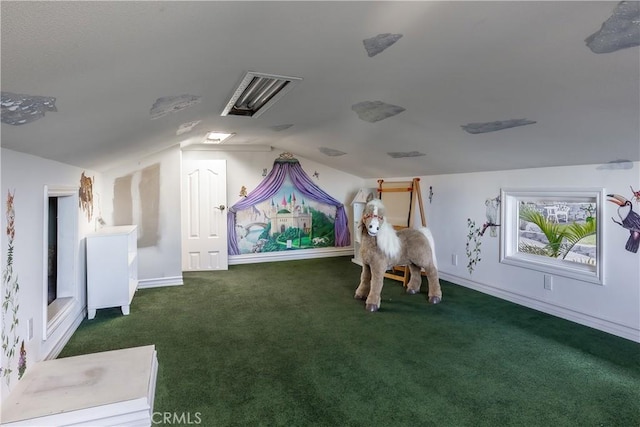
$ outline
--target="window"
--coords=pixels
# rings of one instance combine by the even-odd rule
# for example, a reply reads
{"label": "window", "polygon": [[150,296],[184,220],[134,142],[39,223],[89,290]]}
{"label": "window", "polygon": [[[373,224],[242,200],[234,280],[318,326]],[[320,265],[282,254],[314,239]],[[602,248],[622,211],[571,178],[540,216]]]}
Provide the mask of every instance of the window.
{"label": "window", "polygon": [[501,194],[502,239],[500,251],[500,262],[603,285],[603,264],[602,213],[603,189],[587,188],[589,189],[502,189]]}

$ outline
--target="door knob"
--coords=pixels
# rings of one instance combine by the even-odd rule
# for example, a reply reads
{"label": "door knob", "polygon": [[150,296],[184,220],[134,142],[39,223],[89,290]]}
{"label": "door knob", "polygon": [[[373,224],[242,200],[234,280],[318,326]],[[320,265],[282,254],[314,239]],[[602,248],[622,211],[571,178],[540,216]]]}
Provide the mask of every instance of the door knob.
{"label": "door knob", "polygon": [[219,209],[220,211],[224,211],[225,209],[225,205],[222,204],[218,206],[214,206],[215,209]]}

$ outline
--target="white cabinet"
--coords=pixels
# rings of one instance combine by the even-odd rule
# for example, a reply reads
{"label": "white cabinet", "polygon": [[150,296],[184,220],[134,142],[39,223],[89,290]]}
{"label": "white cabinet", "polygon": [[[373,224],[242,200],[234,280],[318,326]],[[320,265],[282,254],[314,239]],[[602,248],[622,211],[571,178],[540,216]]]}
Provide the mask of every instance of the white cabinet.
{"label": "white cabinet", "polygon": [[361,188],[356,195],[352,202],[353,214],[353,223],[354,245],[354,257],[351,261],[359,265],[362,265],[360,254],[361,236],[361,231],[358,227],[364,211],[368,197],[376,198],[377,192],[377,188]]}
{"label": "white cabinet", "polygon": [[94,319],[97,309],[113,307],[121,307],[123,315],[128,315],[131,301],[138,285],[137,247],[137,231],[135,225],[123,226],[106,227],[95,233],[89,234],[86,239],[87,271],[87,293],[88,319]]}

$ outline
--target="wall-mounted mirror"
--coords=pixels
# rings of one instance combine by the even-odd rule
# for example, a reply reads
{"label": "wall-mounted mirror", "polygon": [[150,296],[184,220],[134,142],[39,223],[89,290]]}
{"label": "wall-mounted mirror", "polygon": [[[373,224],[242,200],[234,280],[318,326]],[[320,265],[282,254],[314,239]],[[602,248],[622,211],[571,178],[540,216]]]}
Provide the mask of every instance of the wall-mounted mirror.
{"label": "wall-mounted mirror", "polygon": [[602,203],[604,199],[603,189],[599,188],[577,189],[501,189],[501,212],[502,238],[500,252],[500,262],[603,285]]}

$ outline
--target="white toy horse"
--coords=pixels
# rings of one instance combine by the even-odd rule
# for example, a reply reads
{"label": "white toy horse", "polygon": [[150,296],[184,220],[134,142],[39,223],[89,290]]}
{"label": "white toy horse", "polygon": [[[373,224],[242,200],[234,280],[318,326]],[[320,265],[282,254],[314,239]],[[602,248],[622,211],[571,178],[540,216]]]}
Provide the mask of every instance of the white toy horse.
{"label": "white toy horse", "polygon": [[366,300],[365,307],[368,311],[375,312],[380,308],[382,287],[385,271],[393,266],[402,265],[408,265],[410,272],[410,280],[407,285],[406,293],[415,294],[419,292],[421,285],[421,267],[425,270],[428,281],[428,303],[435,304],[441,302],[442,293],[439,281],[434,248],[433,238],[429,229],[425,227],[418,229],[409,228],[396,231],[393,226],[384,220],[384,206],[380,200],[374,199],[366,204],[363,216],[360,223],[361,233],[361,246],[362,270],[360,283],[355,292],[355,298]]}

